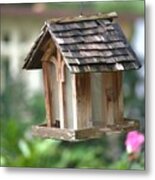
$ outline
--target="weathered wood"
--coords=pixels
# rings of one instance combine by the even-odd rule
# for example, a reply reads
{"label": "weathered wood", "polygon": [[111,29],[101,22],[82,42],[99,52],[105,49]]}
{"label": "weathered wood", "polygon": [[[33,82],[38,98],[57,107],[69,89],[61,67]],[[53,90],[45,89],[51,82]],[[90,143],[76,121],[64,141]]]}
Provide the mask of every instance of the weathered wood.
{"label": "weathered wood", "polygon": [[104,94],[103,93],[103,86],[102,75],[103,77],[102,73],[91,73],[91,90],[92,106],[92,114],[93,124],[95,127],[99,127],[102,126],[104,121],[103,116],[103,102],[102,98]]}
{"label": "weathered wood", "polygon": [[42,63],[43,71],[44,86],[45,90],[45,102],[46,112],[47,126],[50,127],[51,127],[54,122],[52,111],[52,103],[51,99],[52,95],[51,88],[51,82],[49,74],[50,76],[50,69],[49,71],[50,66],[49,62],[46,62],[46,61]]}
{"label": "weathered wood", "polygon": [[83,37],[83,36],[76,37],[72,38],[74,37],[62,38],[57,38],[57,42],[61,45],[75,44],[82,43],[105,43],[112,42],[110,43],[115,42],[122,41],[123,39],[119,36],[110,36],[106,35],[106,37],[100,34],[101,35],[93,35],[93,36],[91,35]]}
{"label": "weathered wood", "polygon": [[34,136],[37,136],[45,138],[52,138],[60,140],[73,141],[77,140],[75,138],[75,132],[72,130],[58,128],[54,127],[50,127],[50,128],[43,125],[39,126],[33,126],[32,128],[32,132]]}
{"label": "weathered wood", "polygon": [[86,29],[82,29],[78,30],[78,29],[70,31],[67,31],[55,32],[56,37],[65,38],[72,37],[87,36],[92,35],[103,34],[103,28],[96,28],[96,25],[95,27],[91,27]]}
{"label": "weathered wood", "polygon": [[102,133],[100,132],[98,128],[89,128],[85,129],[75,130],[75,139],[91,139],[98,138],[102,136]]}
{"label": "weathered wood", "polygon": [[89,44],[88,43],[86,44],[82,43],[76,44],[69,45],[71,44],[66,45],[62,45],[61,48],[64,51],[62,52],[71,51],[79,51],[83,50],[87,51],[94,50],[105,50],[116,49],[123,48],[127,48],[127,47],[123,42],[119,41],[117,42],[109,42],[104,44],[102,43],[96,43],[98,42]]}
{"label": "weathered wood", "polygon": [[65,109],[66,105],[64,96],[65,96],[64,80],[64,61],[62,59],[59,49],[57,49],[57,63],[58,73],[58,77],[59,89],[58,87],[59,93],[59,102],[60,118],[60,128],[62,129],[66,127],[67,127],[67,122],[65,120],[65,116],[66,112]]}
{"label": "weathered wood", "polygon": [[[41,67],[40,60],[44,54],[47,54],[50,44],[50,51],[55,57],[55,50],[57,46],[62,55],[64,60],[68,67],[70,71],[74,73],[83,72],[89,72],[116,71],[133,69],[137,69],[141,66],[136,55],[127,41],[120,26],[117,23],[113,22],[109,19],[105,19],[103,15],[98,15],[94,16],[82,17],[69,18],[65,18],[65,23],[64,20],[56,22],[45,22],[45,25],[42,31],[41,37],[37,40],[35,45],[32,49],[27,58],[24,66],[27,70],[31,68],[33,69]],[[75,67],[70,67],[73,65],[78,65]],[[82,66],[81,65],[86,67],[77,67]]]}
{"label": "weathered wood", "polygon": [[116,74],[113,79],[113,82],[117,97],[116,101],[113,103],[115,103],[114,106],[115,106],[114,111],[114,116],[116,117],[115,122],[116,124],[120,124],[123,123],[123,116],[124,110],[123,95],[123,73],[121,72],[117,72],[114,74]]}
{"label": "weathered wood", "polygon": [[108,125],[108,127],[91,128],[87,128],[78,130],[66,129],[62,129],[54,127],[47,127],[47,124],[45,124],[37,126],[33,126],[32,129],[32,134],[35,136],[46,138],[51,138],[68,141],[76,141],[85,140],[89,139],[100,138],[104,135],[106,135],[124,132],[134,130],[139,128],[139,123],[137,120],[125,119],[123,124],[115,125]]}
{"label": "weathered wood", "polygon": [[51,109],[52,109],[53,118],[53,122],[55,125],[59,123],[56,123],[56,121],[60,121],[60,116],[59,101],[59,97],[58,99],[59,94],[58,92],[59,84],[57,80],[57,76],[56,71],[57,73],[57,67],[55,63],[53,63],[54,61],[51,63],[50,61],[50,72],[49,76],[51,83],[51,97],[50,97],[52,105]]}
{"label": "weathered wood", "polygon": [[80,59],[95,58],[96,58],[97,61],[97,58],[107,58],[112,57],[114,59],[116,58],[114,57],[125,56],[123,57],[128,56],[129,53],[127,49],[123,48],[125,49],[120,49],[114,50],[116,49],[104,51],[98,50],[82,51],[78,51],[74,52],[76,51],[70,52],[72,51],[67,52],[63,52],[63,54],[66,58],[73,59],[77,59],[75,58]]}
{"label": "weathered wood", "polygon": [[92,27],[88,27],[84,29],[76,29],[66,30],[62,31],[64,30],[54,32],[54,33],[57,39],[58,38],[77,38],[75,37],[79,38],[80,36],[86,38],[87,36],[89,37],[90,35],[95,37],[96,36],[100,35],[103,36],[107,36],[109,35],[114,37],[119,36],[119,35],[112,25],[112,23],[110,26],[106,26],[102,27],[100,25],[97,29],[96,26]]}
{"label": "weathered wood", "polygon": [[71,17],[61,18],[57,18],[46,21],[49,23],[62,23],[66,24],[65,23],[83,21],[95,20],[100,19],[106,19],[117,18],[118,16],[116,12],[113,12],[105,14],[101,13],[96,15],[90,15],[88,16],[84,15],[76,17]]}
{"label": "weathered wood", "polygon": [[125,69],[123,69],[117,68],[115,64],[111,64],[109,63],[108,65],[102,64],[97,64],[99,65],[95,64],[96,65],[92,64],[94,65],[78,66],[80,65],[69,66],[69,71],[70,69],[71,73],[79,73],[94,72],[104,72],[115,71],[120,70],[118,71],[123,70]]}
{"label": "weathered wood", "polygon": [[103,126],[109,125],[110,123],[110,125],[114,124],[115,120],[114,119],[114,104],[113,106],[114,102],[115,94],[115,89],[113,89],[113,73],[103,73],[103,98],[102,96],[103,100]]}
{"label": "weathered wood", "polygon": [[75,119],[74,120],[74,128],[76,129],[80,129],[87,128],[92,126],[91,105],[91,90],[90,77],[90,73],[86,74],[72,75],[73,79],[72,78],[73,84],[73,89],[72,87],[73,93],[73,103],[74,111],[76,111],[74,116],[76,115]]}
{"label": "weathered wood", "polygon": [[72,141],[77,141],[89,139],[99,138],[103,133],[98,130],[100,129],[94,128],[88,128],[80,130],[63,129],[58,128],[54,127],[50,127],[50,128],[46,126],[46,123],[45,125],[35,126],[32,127],[32,132],[34,136],[37,136],[45,138],[52,138],[61,140]]}
{"label": "weathered wood", "polygon": [[73,109],[72,107],[73,113],[73,129],[78,129],[78,119],[77,104],[77,95],[76,80],[76,75],[74,74],[73,73],[71,78],[72,80],[72,103]]}
{"label": "weathered wood", "polygon": [[103,122],[104,126],[109,125],[119,124],[122,123],[123,117],[123,99],[122,82],[122,76],[121,72],[115,72],[110,73],[103,73],[103,95],[104,93],[103,100],[103,114],[104,118],[103,118],[105,122],[104,123]]}
{"label": "weathered wood", "polygon": [[66,105],[65,106],[65,110],[67,122],[67,128],[72,129],[73,129],[73,120],[74,118],[73,113],[72,98],[72,81],[71,77],[72,77],[70,72],[69,71],[69,70],[66,66],[64,67],[65,71],[65,77],[64,90],[65,94],[64,95]]}
{"label": "weathered wood", "polygon": [[[69,31],[75,30],[86,29],[97,27],[97,23],[95,21],[91,21],[89,22],[74,23],[60,24],[52,24],[51,29],[55,34],[56,31],[56,33],[60,32]],[[47,24],[50,26],[48,23]]]}

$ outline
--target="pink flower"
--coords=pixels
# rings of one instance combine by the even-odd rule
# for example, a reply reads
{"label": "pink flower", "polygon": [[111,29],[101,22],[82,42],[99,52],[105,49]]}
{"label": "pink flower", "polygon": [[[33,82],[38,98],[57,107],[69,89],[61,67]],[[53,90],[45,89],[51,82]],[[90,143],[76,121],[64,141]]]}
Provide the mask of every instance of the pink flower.
{"label": "pink flower", "polygon": [[130,154],[133,153],[139,153],[141,149],[141,147],[144,142],[144,135],[141,133],[135,130],[136,131],[132,131],[127,134],[127,137],[125,143],[127,152]]}

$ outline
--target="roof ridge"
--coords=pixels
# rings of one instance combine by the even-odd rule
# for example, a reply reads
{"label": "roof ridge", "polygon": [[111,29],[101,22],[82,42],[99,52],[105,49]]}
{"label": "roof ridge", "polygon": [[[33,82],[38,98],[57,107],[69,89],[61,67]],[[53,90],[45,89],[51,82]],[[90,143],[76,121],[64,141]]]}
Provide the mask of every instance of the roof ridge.
{"label": "roof ridge", "polygon": [[113,20],[113,18],[117,18],[118,16],[119,15],[115,12],[111,12],[109,13],[100,13],[93,15],[81,15],[73,17],[67,17],[55,18],[47,20],[46,23],[52,24],[55,23],[61,23],[59,24],[68,23],[78,22],[85,21],[93,20],[104,19],[109,19]]}

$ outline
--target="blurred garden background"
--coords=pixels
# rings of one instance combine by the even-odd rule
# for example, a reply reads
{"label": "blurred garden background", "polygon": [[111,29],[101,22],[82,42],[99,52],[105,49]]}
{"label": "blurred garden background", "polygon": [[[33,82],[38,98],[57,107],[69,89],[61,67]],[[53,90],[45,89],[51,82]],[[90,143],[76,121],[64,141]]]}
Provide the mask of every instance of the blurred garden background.
{"label": "blurred garden background", "polygon": [[44,122],[45,118],[44,95],[42,76],[41,70],[29,71],[22,70],[24,59],[36,37],[39,34],[41,27],[46,19],[58,17],[72,16],[82,14],[92,14],[102,12],[107,12],[116,11],[119,17],[117,20],[121,25],[123,30],[142,63],[142,68],[137,71],[129,71],[124,73],[124,95],[125,109],[124,116],[140,120],[141,130],[145,134],[145,130],[144,83],[144,1],[118,1],[106,2],[84,2],[33,4],[14,4],[0,5],[1,13],[0,27],[1,55],[1,72],[0,76],[1,80],[0,93],[0,114],[1,152],[1,166],[14,167],[26,167],[80,168],[118,169],[144,169],[144,147],[142,150],[140,157],[135,161],[131,163],[128,159],[124,144],[125,138],[125,134],[110,136],[106,136],[101,139],[73,143],[48,139],[44,140],[31,136],[31,126],[37,124]]}

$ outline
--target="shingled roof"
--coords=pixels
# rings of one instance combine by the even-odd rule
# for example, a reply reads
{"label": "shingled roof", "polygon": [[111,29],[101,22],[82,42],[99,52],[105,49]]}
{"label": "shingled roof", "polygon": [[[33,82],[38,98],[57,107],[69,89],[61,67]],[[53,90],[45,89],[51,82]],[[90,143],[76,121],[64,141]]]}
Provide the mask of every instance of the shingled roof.
{"label": "shingled roof", "polygon": [[82,16],[71,18],[64,18],[54,19],[46,21],[41,31],[41,33],[35,42],[30,52],[26,58],[25,63],[23,68],[28,69],[35,69],[42,68],[41,60],[47,49],[45,44],[52,40],[53,44],[53,49],[51,47],[51,52],[53,52],[54,47],[59,48],[62,56],[66,64],[70,71],[74,73],[83,72],[91,72],[114,71],[134,69],[137,69],[141,66],[138,60],[136,55],[127,41],[119,25],[115,22],[113,22],[113,18],[118,15],[115,13],[110,13],[108,14],[101,14],[93,16]]}

